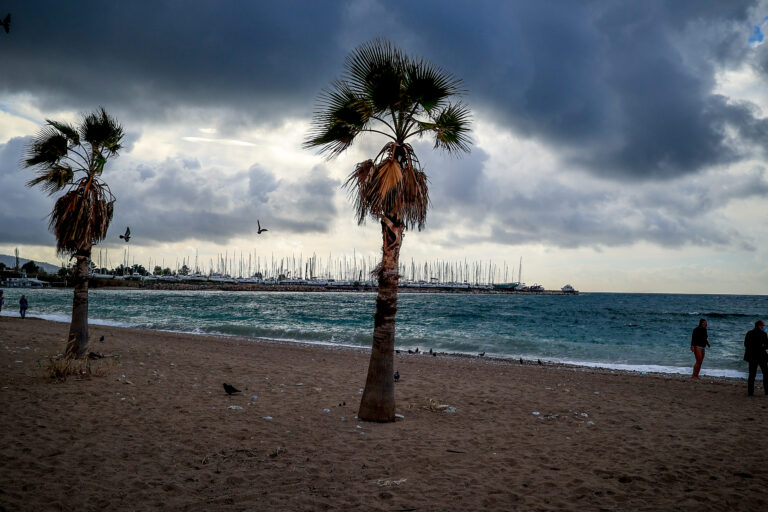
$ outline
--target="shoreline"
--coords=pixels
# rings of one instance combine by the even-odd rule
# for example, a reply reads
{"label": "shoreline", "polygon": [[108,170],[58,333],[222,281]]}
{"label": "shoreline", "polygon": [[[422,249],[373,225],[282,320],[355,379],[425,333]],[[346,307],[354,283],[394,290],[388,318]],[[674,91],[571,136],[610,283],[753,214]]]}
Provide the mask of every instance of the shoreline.
{"label": "shoreline", "polygon": [[[54,383],[43,377],[46,356],[62,352],[67,324],[33,319],[0,318],[0,405],[2,409],[0,446],[6,459],[0,471],[0,506],[8,510],[390,510],[562,510],[566,509],[685,510],[754,510],[768,506],[763,484],[768,476],[761,451],[744,451],[745,439],[761,439],[768,416],[768,397],[747,398],[744,381],[703,377],[699,382],[683,377],[534,364],[522,365],[478,357],[395,355],[395,364],[402,377],[395,387],[399,421],[385,425],[355,420],[370,351],[365,350],[183,334],[94,325],[91,350],[121,357],[103,367],[105,376]],[[226,396],[221,382],[236,385],[244,393]],[[435,404],[445,404],[451,412],[442,412]]]}
{"label": "shoreline", "polygon": [[[518,356],[488,355],[480,356],[474,353],[463,352],[435,351],[435,357],[474,358],[508,364],[519,364],[521,358],[525,365],[535,365],[539,359],[546,366],[582,369],[586,371],[607,372],[619,372],[637,375],[651,375],[687,377],[693,368],[653,365],[630,365],[622,363],[609,363],[589,361],[562,361],[543,358],[530,359]],[[304,345],[310,347],[348,349],[370,353],[370,347],[309,340],[274,338],[223,333],[144,328],[140,326],[124,325],[109,320],[90,319],[90,326],[109,327],[141,331],[168,333],[193,336],[232,339],[253,343],[280,343]],[[738,382],[746,381],[747,372],[727,369],[715,369],[703,367],[700,374],[707,378]],[[70,320],[67,316],[57,320],[51,315],[28,314],[27,318],[33,318],[48,322],[69,324]],[[431,356],[431,352],[414,353],[409,349],[399,349],[395,351],[402,355]],[[16,314],[6,314],[5,318],[16,318]],[[722,373],[739,372],[735,375],[722,374]],[[759,373],[757,377],[759,383],[761,377]],[[670,370],[664,372],[661,368]],[[713,375],[713,371],[719,373]]]}

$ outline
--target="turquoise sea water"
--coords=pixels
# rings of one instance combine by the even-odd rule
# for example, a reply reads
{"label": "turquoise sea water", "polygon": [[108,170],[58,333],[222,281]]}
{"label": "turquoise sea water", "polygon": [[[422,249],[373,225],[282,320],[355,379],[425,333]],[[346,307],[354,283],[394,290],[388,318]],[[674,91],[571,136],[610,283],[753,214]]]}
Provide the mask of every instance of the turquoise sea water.
{"label": "turquoise sea water", "polygon": [[[523,295],[419,294],[404,293],[400,296],[397,323],[397,348],[457,352],[514,358],[537,359],[614,368],[689,374],[693,362],[689,336],[701,316],[708,319],[711,347],[708,351],[701,374],[744,377],[743,337],[758,318],[768,318],[768,296],[584,293],[572,296]],[[321,293],[186,291],[94,290],[90,292],[90,323],[208,334],[219,334],[325,344],[370,348],[375,300],[373,293]],[[27,315],[60,321],[70,321],[72,290],[24,290],[31,304]],[[16,315],[21,289],[6,289],[3,316]]]}

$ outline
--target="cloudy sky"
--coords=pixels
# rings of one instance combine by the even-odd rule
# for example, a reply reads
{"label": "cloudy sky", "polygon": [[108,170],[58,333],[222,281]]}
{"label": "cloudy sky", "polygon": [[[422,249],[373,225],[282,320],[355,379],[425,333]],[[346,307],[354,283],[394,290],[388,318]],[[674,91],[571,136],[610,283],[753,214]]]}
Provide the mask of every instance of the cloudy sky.
{"label": "cloudy sky", "polygon": [[[257,1],[8,1],[0,6],[13,16],[9,34],[0,31],[0,253],[12,254],[17,246],[24,257],[57,263],[53,238],[46,226],[53,199],[23,185],[32,173],[19,167],[26,146],[47,119],[76,121],[80,113],[102,105],[122,122],[128,135],[126,147],[103,175],[118,199],[109,238],[102,245],[118,263],[125,253],[118,236],[128,224],[133,231],[130,259],[143,264],[199,257],[202,263],[227,252],[265,257],[356,254],[374,258],[380,253],[380,227],[373,222],[358,226],[342,183],[357,162],[374,156],[384,141],[365,137],[334,161],[302,148],[320,92],[342,73],[345,56],[359,44],[381,36],[463,79],[474,121],[472,152],[459,159],[432,150],[426,139],[415,146],[430,178],[431,207],[425,230],[406,234],[402,260],[484,260],[515,267],[522,256],[524,281],[556,289],[567,282],[584,291],[731,293],[765,294],[768,289],[768,175],[765,170],[768,135],[768,44],[763,44],[768,1],[561,1]],[[257,236],[256,219],[270,230]]]}

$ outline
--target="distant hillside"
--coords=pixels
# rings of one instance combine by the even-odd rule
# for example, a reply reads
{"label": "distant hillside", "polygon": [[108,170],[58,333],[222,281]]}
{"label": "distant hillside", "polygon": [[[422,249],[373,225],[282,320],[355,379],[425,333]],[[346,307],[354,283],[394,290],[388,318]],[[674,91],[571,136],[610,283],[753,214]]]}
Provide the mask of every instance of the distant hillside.
{"label": "distant hillside", "polygon": [[[37,265],[47,273],[56,273],[62,266],[34,260],[36,265]],[[0,262],[6,265],[7,267],[12,268],[15,266],[15,256],[8,255],[4,254],[0,254]],[[25,258],[19,257],[19,266],[23,265],[31,260]]]}

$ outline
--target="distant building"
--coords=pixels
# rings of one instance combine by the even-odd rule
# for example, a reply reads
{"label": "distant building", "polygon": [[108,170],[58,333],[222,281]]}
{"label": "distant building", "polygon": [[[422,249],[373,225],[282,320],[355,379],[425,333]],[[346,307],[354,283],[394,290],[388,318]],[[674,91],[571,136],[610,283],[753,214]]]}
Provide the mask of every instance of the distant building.
{"label": "distant building", "polygon": [[36,278],[30,278],[26,276],[26,272],[22,272],[22,277],[16,278],[8,278],[1,284],[5,287],[14,288],[45,288],[50,287],[50,283],[40,280]]}

